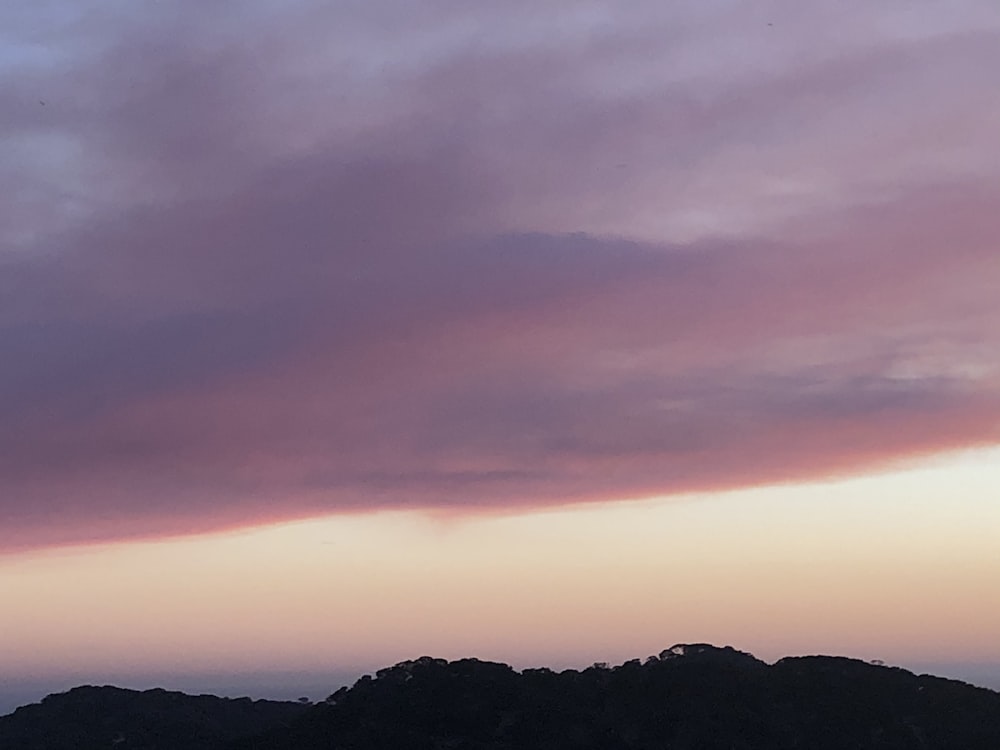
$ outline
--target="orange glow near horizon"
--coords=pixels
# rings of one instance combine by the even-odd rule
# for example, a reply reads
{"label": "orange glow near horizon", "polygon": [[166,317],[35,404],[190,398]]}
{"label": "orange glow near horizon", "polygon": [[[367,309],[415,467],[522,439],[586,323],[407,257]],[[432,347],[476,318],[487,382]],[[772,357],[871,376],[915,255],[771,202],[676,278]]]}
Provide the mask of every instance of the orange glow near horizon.
{"label": "orange glow near horizon", "polygon": [[596,660],[619,661],[658,652],[676,642],[704,641],[733,645],[769,660],[793,653],[836,653],[897,663],[941,661],[1000,661],[996,633],[1000,631],[1000,507],[993,496],[1000,483],[1000,450],[970,454],[926,468],[833,483],[765,488],[713,495],[607,504],[500,517],[436,518],[424,514],[397,512],[332,517],[230,534],[29,553],[0,559],[0,597],[4,602],[0,659],[13,674],[164,671],[193,673],[256,670],[369,669],[424,654],[455,658],[472,655],[519,664],[580,665]]}

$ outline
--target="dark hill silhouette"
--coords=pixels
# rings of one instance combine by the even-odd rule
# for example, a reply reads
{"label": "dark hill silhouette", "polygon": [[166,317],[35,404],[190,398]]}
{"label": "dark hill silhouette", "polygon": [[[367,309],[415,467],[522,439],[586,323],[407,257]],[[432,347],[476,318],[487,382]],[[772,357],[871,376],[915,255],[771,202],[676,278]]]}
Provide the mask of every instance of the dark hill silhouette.
{"label": "dark hill silhouette", "polygon": [[[75,690],[0,719],[0,747],[55,750],[108,747],[109,716],[135,715],[134,734],[116,746],[124,750],[382,750],[653,750],[1000,750],[1000,693],[950,680],[840,657],[794,657],[769,665],[744,652],[702,644],[685,644],[612,668],[600,663],[584,670],[526,669],[519,673],[507,665],[473,659],[449,661],[427,657],[401,663],[364,677],[316,706],[179,697],[187,740],[167,718],[168,706],[139,708],[144,693],[117,691],[113,701],[103,703]],[[48,725],[61,727],[56,741],[22,745],[11,738],[34,736]],[[146,721],[158,722],[159,734],[139,732]],[[243,725],[241,736],[222,736],[234,723]],[[204,701],[197,710],[183,701]],[[66,744],[75,731],[80,742]],[[233,705],[246,712],[237,719]]]}
{"label": "dark hill silhouette", "polygon": [[298,703],[258,700],[220,698],[208,695],[191,696],[183,693],[156,689],[141,692],[113,687],[80,686],[64,693],[49,695],[39,703],[21,707],[11,714],[0,718],[0,750],[216,750],[232,740],[288,724],[303,714],[307,707]]}
{"label": "dark hill silhouette", "polygon": [[582,671],[525,670],[519,674],[506,665],[468,659],[452,662],[425,657],[381,671],[333,694],[324,704],[317,705],[292,726],[229,746],[231,750],[374,750],[404,748],[411,750],[569,750],[675,749],[680,750],[910,750],[1000,750],[1000,693],[951,681],[849,659],[830,657],[786,658],[771,666],[735,649],[695,644],[676,646],[642,662],[634,660],[612,669],[599,664]]}

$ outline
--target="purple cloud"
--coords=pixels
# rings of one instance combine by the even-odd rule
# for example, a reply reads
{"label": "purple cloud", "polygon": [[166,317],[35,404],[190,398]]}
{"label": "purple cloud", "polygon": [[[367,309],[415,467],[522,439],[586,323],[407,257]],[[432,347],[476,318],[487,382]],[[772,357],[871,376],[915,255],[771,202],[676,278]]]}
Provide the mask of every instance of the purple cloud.
{"label": "purple cloud", "polygon": [[[679,9],[674,17],[638,2],[646,24],[602,19],[599,5],[540,16],[538,36],[520,27],[521,6],[476,11],[429,3],[402,33],[374,4],[338,20],[333,48],[313,31],[326,12],[305,3],[283,11],[264,2],[224,23],[113,14],[60,30],[64,53],[0,59],[13,74],[0,90],[4,194],[18,196],[0,214],[0,548],[199,531],[347,510],[419,506],[463,512],[742,486],[858,472],[929,453],[996,442],[1000,423],[1000,307],[997,303],[1000,171],[986,124],[1000,120],[979,65],[998,62],[997,28],[912,29],[905,36],[835,25],[844,38],[803,47],[794,33],[768,46],[766,26],[737,41],[731,15]],[[715,42],[742,64],[722,67],[704,52]],[[926,99],[940,94],[954,109],[928,113]],[[957,85],[933,71],[964,72]]]}

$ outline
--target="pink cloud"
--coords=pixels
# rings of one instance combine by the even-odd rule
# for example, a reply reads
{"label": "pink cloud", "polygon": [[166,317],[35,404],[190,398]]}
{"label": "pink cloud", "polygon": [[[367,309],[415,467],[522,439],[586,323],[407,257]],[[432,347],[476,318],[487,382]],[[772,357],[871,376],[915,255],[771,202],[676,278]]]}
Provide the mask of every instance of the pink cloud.
{"label": "pink cloud", "polygon": [[[14,248],[0,257],[0,548],[130,536],[185,533],[349,510],[420,506],[462,512],[743,486],[860,472],[935,452],[997,442],[1000,422],[1000,308],[997,304],[1000,177],[990,138],[949,118],[873,148],[867,121],[892,134],[936,92],[961,99],[933,68],[971,71],[970,61],[995,60],[992,31],[857,40],[837,58],[825,41],[808,60],[800,45],[733,47],[746,64],[729,77],[680,36],[648,64],[640,84],[628,85],[664,20],[653,13],[648,27],[587,25],[546,45],[514,30],[477,50],[463,17],[426,48],[411,39],[394,58],[354,42],[340,58],[283,36],[313,17],[305,14],[250,19],[242,30],[138,22],[126,44],[110,43],[97,29],[71,73],[65,63],[36,66],[25,83],[0,89],[1,131],[26,147],[5,187],[27,178],[36,198],[0,210],[0,232]],[[1000,112],[972,74],[961,82],[962,117],[992,121]],[[731,34],[727,19],[683,16],[702,44]],[[844,125],[832,157],[815,148],[831,117]],[[930,160],[925,149],[950,127],[965,140]],[[445,3],[418,20],[425,32],[453,12]],[[383,28],[357,18],[359,39]],[[43,115],[30,87],[51,92]],[[891,86],[892,106],[882,107],[880,86]],[[797,183],[780,201],[773,185]]]}

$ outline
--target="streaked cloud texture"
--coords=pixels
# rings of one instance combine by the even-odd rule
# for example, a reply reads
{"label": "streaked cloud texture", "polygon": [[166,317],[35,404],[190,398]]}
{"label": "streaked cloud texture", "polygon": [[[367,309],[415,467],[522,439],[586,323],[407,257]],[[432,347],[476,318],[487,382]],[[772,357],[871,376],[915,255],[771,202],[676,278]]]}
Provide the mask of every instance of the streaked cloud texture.
{"label": "streaked cloud texture", "polygon": [[925,455],[1000,442],[1000,88],[1000,12],[994,2],[605,2],[261,2],[7,3],[0,12],[0,298],[0,549],[209,531],[351,510],[500,511],[817,479],[868,472]]}

